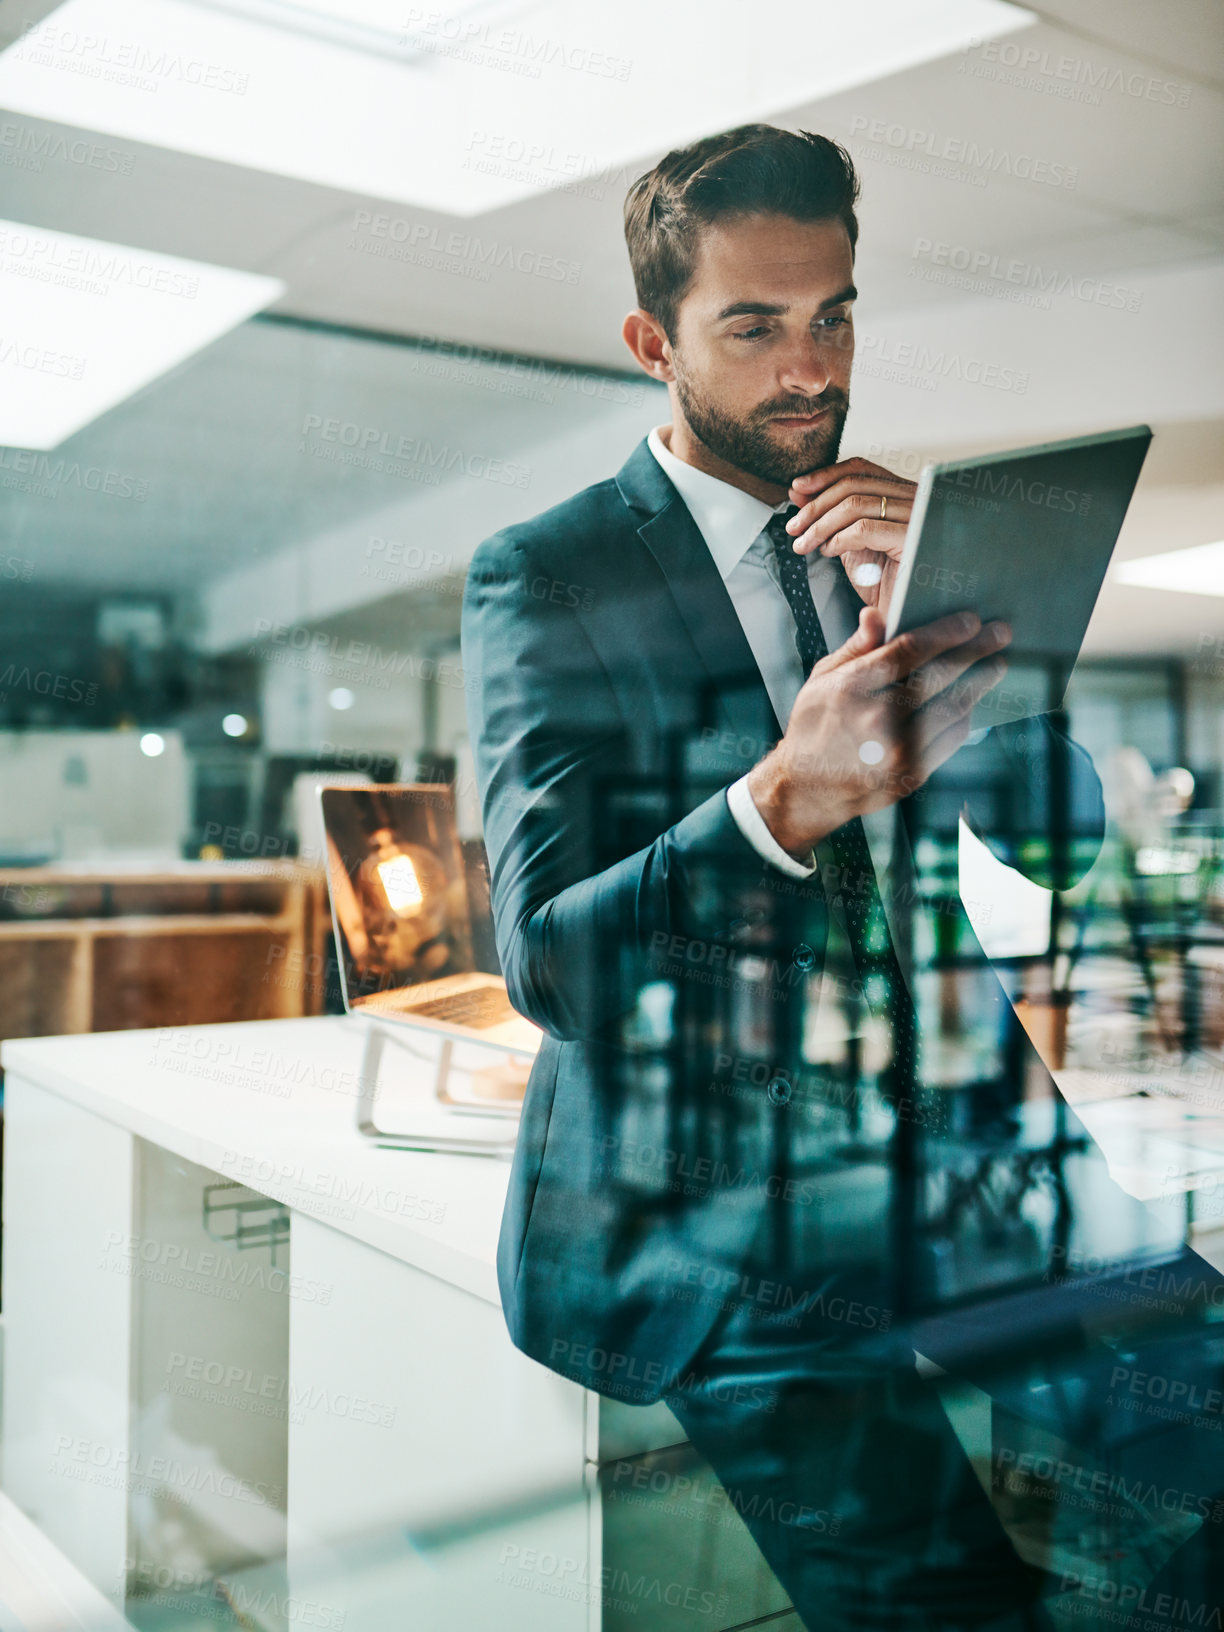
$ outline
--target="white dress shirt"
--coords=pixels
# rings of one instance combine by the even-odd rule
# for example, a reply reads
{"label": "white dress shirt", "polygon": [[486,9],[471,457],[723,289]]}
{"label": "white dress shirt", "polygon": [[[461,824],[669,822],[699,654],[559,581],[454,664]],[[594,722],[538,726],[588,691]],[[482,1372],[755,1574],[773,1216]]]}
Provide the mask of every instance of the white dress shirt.
{"label": "white dress shirt", "polygon": [[[773,545],[765,529],[773,515],[790,507],[787,499],[774,507],[737,487],[681,461],[665,444],[660,433],[671,428],[658,426],[649,433],[648,447],[683,498],[722,578],[761,675],[779,724],[785,729],[804,676],[796,644],[794,618],[781,587]],[[791,877],[808,878],[816,868],[815,856],[800,863],[777,843],[753,802],[745,777],[730,786],[727,794],[730,811],[740,831],[762,858]],[[830,651],[853,632],[830,629],[832,603],[841,563],[813,553],[806,558],[813,598]]]}

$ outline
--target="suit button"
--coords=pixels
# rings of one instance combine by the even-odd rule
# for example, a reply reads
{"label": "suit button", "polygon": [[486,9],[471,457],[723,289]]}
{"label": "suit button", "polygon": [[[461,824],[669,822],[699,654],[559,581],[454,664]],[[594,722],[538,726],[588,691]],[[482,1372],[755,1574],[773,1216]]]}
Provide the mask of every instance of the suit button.
{"label": "suit button", "polygon": [[810,971],[816,964],[816,955],[812,948],[804,942],[794,948],[792,955],[792,963],[798,969],[804,972]]}
{"label": "suit button", "polygon": [[767,1096],[774,1105],[783,1105],[789,1102],[792,1096],[792,1086],[789,1080],[783,1075],[777,1075],[771,1079],[767,1086]]}

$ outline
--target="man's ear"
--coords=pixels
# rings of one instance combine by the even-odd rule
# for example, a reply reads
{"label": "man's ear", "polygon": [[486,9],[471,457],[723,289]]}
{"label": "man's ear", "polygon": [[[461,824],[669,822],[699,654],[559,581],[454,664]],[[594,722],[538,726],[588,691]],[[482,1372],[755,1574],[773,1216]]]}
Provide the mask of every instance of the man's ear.
{"label": "man's ear", "polygon": [[671,346],[661,323],[650,313],[638,307],[627,315],[622,328],[622,336],[637,363],[648,375],[662,383],[671,383],[675,378],[671,360]]}

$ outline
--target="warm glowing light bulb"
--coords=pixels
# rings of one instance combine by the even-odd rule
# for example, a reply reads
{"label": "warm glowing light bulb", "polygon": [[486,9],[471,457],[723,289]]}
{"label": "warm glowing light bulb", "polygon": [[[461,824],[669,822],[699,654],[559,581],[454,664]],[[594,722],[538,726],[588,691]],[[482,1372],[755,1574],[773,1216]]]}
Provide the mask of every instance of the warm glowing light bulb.
{"label": "warm glowing light bulb", "polygon": [[423,892],[417,872],[410,858],[403,853],[377,864],[376,870],[391,909],[397,914],[406,915],[416,911],[423,903]]}

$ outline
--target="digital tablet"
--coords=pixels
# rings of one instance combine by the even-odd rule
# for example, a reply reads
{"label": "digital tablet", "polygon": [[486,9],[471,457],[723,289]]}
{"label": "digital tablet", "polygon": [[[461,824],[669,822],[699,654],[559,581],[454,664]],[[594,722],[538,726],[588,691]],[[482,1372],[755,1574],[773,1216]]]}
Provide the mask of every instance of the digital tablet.
{"label": "digital tablet", "polygon": [[925,467],[920,478],[886,625],[888,639],[962,608],[976,611],[984,621],[1004,617],[1013,629],[1013,642],[1004,650],[1009,672],[973,709],[972,728],[1001,724],[1060,707],[1153,434],[1147,425],[1138,425],[1105,433]]}

